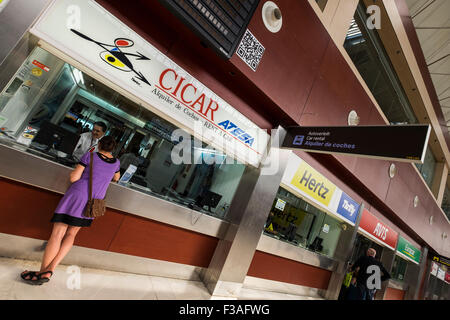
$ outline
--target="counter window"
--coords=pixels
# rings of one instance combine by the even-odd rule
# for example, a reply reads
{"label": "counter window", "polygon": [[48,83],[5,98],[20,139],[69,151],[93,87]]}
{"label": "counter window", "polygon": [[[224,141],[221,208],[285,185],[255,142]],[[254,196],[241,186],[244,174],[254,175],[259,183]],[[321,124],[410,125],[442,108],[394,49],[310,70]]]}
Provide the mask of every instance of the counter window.
{"label": "counter window", "polygon": [[435,157],[429,146],[428,145],[426,152],[424,162],[423,164],[415,164],[428,186],[431,188],[433,182],[436,164],[437,162]]}
{"label": "counter window", "polygon": [[372,248],[376,250],[376,254],[375,259],[380,260],[382,255],[383,249],[384,248],[371,240],[358,233],[356,237],[351,259],[350,260],[351,264],[355,263],[357,259],[361,257],[366,255],[368,248]]}
{"label": "counter window", "polygon": [[407,261],[403,259],[398,256],[395,256],[391,273],[391,277],[394,279],[399,281],[403,281],[405,277],[407,269],[408,263]]}
{"label": "counter window", "polygon": [[106,135],[113,136],[119,145],[113,154],[121,160],[122,184],[127,187],[189,207],[220,218],[224,218],[246,166],[226,158],[225,154],[212,148],[184,132],[183,136],[191,142],[191,164],[177,164],[173,162],[172,151],[181,140],[172,140],[172,133],[179,128],[145,108],[126,98],[100,82],[39,47],[36,47],[0,94],[0,142],[53,161],[72,167],[77,163],[78,155],[96,148],[96,136]]}
{"label": "counter window", "polygon": [[444,194],[441,207],[448,219],[450,220],[450,190],[449,188],[446,184]]}
{"label": "counter window", "polygon": [[333,257],[339,238],[341,231],[341,223],[336,219],[306,202],[300,198],[280,187],[272,207],[264,229],[265,234],[290,243],[296,245],[300,246],[309,250],[323,254],[329,257]]}

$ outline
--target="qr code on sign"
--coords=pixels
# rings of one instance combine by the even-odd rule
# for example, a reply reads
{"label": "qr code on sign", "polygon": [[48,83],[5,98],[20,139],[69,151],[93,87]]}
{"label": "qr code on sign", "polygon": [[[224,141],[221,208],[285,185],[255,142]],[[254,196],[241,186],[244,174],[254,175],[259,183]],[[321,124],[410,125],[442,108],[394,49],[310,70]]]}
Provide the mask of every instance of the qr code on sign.
{"label": "qr code on sign", "polygon": [[237,50],[237,55],[255,72],[262,57],[265,49],[252,33],[247,29],[245,33]]}

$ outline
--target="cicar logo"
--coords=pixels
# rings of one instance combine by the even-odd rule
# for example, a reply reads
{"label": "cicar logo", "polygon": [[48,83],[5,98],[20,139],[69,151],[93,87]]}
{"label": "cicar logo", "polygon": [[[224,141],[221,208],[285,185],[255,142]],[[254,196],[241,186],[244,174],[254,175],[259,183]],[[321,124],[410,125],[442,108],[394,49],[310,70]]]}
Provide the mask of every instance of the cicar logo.
{"label": "cicar logo", "polygon": [[166,92],[180,100],[190,108],[198,112],[211,121],[214,122],[214,114],[219,108],[218,103],[214,100],[207,97],[204,93],[198,94],[198,89],[192,83],[185,81],[186,79],[180,75],[178,75],[174,69],[166,69],[160,74],[159,83],[160,87]]}

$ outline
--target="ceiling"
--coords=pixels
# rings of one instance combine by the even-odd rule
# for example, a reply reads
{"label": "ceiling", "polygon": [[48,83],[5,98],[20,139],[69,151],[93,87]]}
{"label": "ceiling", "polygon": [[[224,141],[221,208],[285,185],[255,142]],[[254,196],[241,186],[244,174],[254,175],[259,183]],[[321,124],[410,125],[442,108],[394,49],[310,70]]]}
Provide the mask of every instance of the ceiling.
{"label": "ceiling", "polygon": [[448,128],[450,125],[450,0],[405,0],[410,12],[425,58],[446,122]]}

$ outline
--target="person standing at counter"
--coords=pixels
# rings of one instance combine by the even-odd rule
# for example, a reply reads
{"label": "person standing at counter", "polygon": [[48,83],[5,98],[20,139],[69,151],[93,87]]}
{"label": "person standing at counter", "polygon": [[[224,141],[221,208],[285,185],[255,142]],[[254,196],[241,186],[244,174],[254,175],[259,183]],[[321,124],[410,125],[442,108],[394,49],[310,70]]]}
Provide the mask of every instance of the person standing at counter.
{"label": "person standing at counter", "polygon": [[[54,223],[52,233],[46,247],[43,257],[41,267],[39,272],[26,270],[21,273],[21,278],[30,284],[39,285],[49,281],[56,267],[68,253],[72,247],[76,236],[81,227],[89,227],[94,219],[82,216],[88,201],[90,157],[91,153],[89,151],[81,157],[80,162],[70,174],[71,185],[58,205],[51,220]],[[94,154],[92,160],[92,169],[93,173],[92,182],[92,199],[104,199],[106,192],[111,181],[117,182],[120,177],[120,161],[112,156],[112,152],[116,146],[116,141],[110,136],[105,136],[99,142],[99,151]]]}
{"label": "person standing at counter", "polygon": [[357,270],[356,281],[356,286],[357,290],[355,295],[348,300],[373,300],[376,290],[369,288],[367,282],[369,278],[372,274],[369,268],[374,266],[378,267],[383,274],[380,278],[381,282],[385,281],[391,278],[390,274],[384,267],[381,262],[375,259],[376,255],[376,250],[370,247],[367,251],[365,256],[361,256],[351,267],[350,269],[352,272]]}
{"label": "person standing at counter", "polygon": [[93,128],[92,132],[86,132],[81,134],[78,142],[73,152],[73,158],[77,161],[79,161],[83,155],[90,151],[98,151],[97,145],[100,138],[103,137],[107,130],[107,127],[105,123],[100,121],[101,122],[95,122]]}
{"label": "person standing at counter", "polygon": [[120,172],[122,176],[125,171],[126,171],[130,164],[135,166],[137,167],[143,162],[140,158],[139,151],[139,146],[133,146],[130,152],[123,154],[120,158],[121,167]]}

